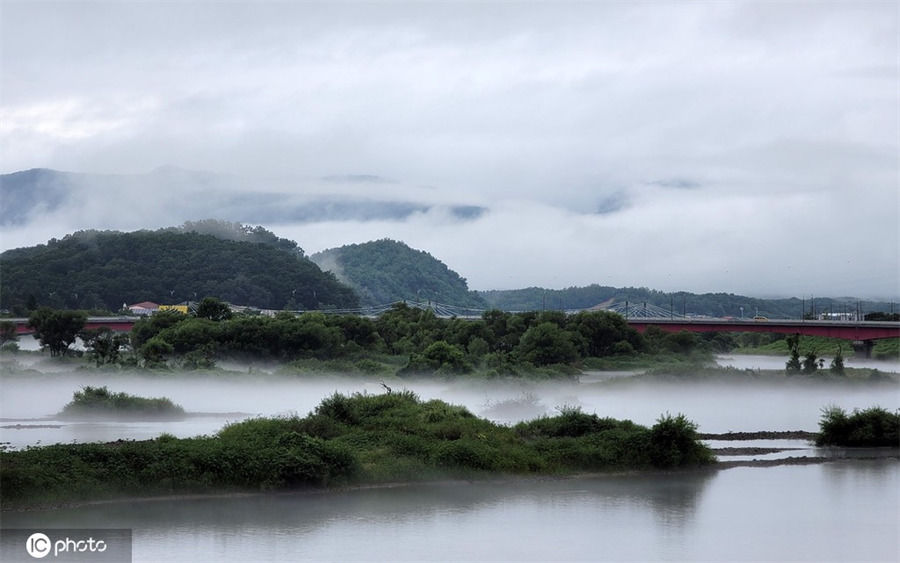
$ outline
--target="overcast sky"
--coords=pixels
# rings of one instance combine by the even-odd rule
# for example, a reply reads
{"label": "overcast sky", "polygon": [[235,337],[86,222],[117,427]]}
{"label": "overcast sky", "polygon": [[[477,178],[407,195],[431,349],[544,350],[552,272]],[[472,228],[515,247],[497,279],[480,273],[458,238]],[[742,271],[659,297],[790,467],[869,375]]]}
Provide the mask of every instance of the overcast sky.
{"label": "overcast sky", "polygon": [[[40,167],[91,173],[141,174],[165,165],[230,175],[244,191],[310,195],[339,190],[347,197],[487,208],[480,217],[464,220],[437,207],[394,220],[327,220],[266,224],[275,233],[296,240],[307,252],[385,237],[400,239],[443,260],[478,289],[588,285],[645,286],[666,291],[720,291],[758,295],[900,296],[900,240],[898,10],[897,2],[486,2],[406,3],[228,2],[165,3],[1,2],[0,10],[0,172]],[[161,210],[177,197],[162,186],[143,203],[160,208],[123,222],[119,210],[34,221],[5,233],[3,247],[36,244],[78,228],[169,227]],[[380,182],[327,182],[321,177],[369,174]]]}

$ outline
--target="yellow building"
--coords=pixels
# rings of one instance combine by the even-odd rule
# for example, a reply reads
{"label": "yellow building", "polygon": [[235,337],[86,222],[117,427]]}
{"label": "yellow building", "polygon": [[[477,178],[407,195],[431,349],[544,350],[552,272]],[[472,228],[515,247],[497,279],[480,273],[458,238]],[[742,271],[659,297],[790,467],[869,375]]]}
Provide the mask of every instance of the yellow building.
{"label": "yellow building", "polygon": [[180,312],[184,314],[188,314],[189,310],[187,305],[160,305],[159,308],[160,311],[176,311]]}

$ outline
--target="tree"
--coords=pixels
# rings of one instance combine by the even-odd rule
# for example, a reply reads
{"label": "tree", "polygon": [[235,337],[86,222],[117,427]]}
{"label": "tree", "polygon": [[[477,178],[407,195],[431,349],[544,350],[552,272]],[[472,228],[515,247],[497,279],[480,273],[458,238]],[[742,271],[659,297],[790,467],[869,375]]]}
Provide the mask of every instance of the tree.
{"label": "tree", "polygon": [[787,337],[785,339],[788,345],[790,352],[790,357],[786,364],[786,373],[791,374],[800,373],[802,366],[799,357],[799,334],[795,334]]}
{"label": "tree", "polygon": [[205,297],[198,305],[195,316],[198,318],[203,318],[215,321],[229,320],[233,315],[228,305],[215,297]]}
{"label": "tree", "polygon": [[102,327],[98,329],[90,329],[82,330],[79,335],[84,343],[87,350],[87,354],[89,358],[93,359],[98,367],[105,364],[112,364],[118,361],[120,352],[129,342],[128,335],[116,333],[107,327]]}
{"label": "tree", "polygon": [[28,323],[34,330],[35,337],[40,341],[41,345],[48,348],[52,356],[63,356],[68,350],[69,346],[73,343],[85,324],[87,317],[83,311],[57,310],[46,307],[41,307],[30,315]]}
{"label": "tree", "polygon": [[845,375],[844,359],[842,355],[842,350],[839,345],[837,353],[833,359],[830,365],[830,371],[832,374],[841,376]]}
{"label": "tree", "polygon": [[18,340],[18,337],[15,323],[11,321],[0,321],[0,345],[10,342],[14,342]]}
{"label": "tree", "polygon": [[523,335],[515,351],[518,357],[537,366],[568,363],[578,359],[578,353],[572,338],[572,334],[567,331],[561,329],[556,325],[550,322],[545,322],[529,328]]}
{"label": "tree", "polygon": [[140,349],[139,353],[144,360],[147,367],[152,367],[164,363],[165,357],[173,353],[174,349],[173,346],[158,336],[154,336],[145,343]]}
{"label": "tree", "polygon": [[818,358],[816,354],[813,350],[809,350],[806,354],[802,363],[802,369],[803,373],[807,374],[811,374],[815,372],[818,368],[818,364],[817,362]]}

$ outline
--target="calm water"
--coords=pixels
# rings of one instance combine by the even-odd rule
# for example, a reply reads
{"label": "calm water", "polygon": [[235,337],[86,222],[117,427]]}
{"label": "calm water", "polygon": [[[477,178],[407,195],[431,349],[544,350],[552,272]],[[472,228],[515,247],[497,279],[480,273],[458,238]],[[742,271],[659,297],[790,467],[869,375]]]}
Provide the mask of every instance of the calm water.
{"label": "calm water", "polygon": [[[1,514],[3,527],[124,527],[133,529],[135,561],[473,561],[582,561],[727,560],[900,561],[900,461],[847,459],[816,465],[744,468],[705,472],[491,483],[438,484],[311,494],[264,495],[236,498],[122,503],[49,511]],[[442,398],[504,423],[552,413],[562,405],[577,405],[588,411],[651,425],[662,412],[684,412],[706,432],[769,430],[817,430],[821,407],[832,403],[850,409],[877,405],[900,409],[900,389],[896,386],[763,385],[739,382],[697,385],[586,382],[578,384],[510,385],[408,384],[423,398]],[[46,376],[0,378],[0,416],[7,419],[45,417],[59,411],[81,385],[99,385],[144,396],[168,396],[191,412],[243,412],[247,415],[209,415],[178,422],[92,422],[41,421],[59,428],[0,429],[0,440],[17,448],[36,443],[152,438],[166,431],[182,437],[214,433],[227,421],[254,415],[305,414],[333,391],[381,393],[381,382],[336,378],[132,376],[83,370]],[[713,445],[796,446],[795,455],[817,456],[826,453],[802,441]],[[780,456],[767,454],[750,458],[765,459]]]}
{"label": "calm water", "polygon": [[658,561],[898,561],[900,520],[900,463],[889,460],[843,461],[818,465],[731,469],[715,472],[510,482],[428,485],[331,493],[115,504],[45,512],[5,514],[3,524],[9,527],[125,527],[134,529],[134,561]]}

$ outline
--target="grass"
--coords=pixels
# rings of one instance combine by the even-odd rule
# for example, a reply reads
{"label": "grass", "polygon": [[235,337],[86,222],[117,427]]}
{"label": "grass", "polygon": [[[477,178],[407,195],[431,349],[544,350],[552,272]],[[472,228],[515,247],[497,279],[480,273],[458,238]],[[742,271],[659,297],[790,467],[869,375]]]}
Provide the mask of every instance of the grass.
{"label": "grass", "polygon": [[257,418],[225,426],[216,436],[181,439],[166,435],[151,441],[49,446],[12,452],[0,452],[0,498],[4,509],[92,499],[170,494],[257,490],[276,490],[446,478],[483,478],[498,474],[551,475],[611,470],[689,467],[714,462],[711,452],[696,439],[696,427],[682,416],[664,416],[651,428],[566,408],[556,417],[543,417],[511,428],[477,417],[463,407],[437,400],[421,401],[415,394],[407,391],[377,395],[331,395],[306,417]]}
{"label": "grass", "polygon": [[64,418],[76,418],[107,417],[112,416],[134,418],[179,418],[184,416],[184,409],[167,398],[146,398],[135,396],[122,392],[110,392],[106,386],[98,387],[85,386],[81,390],[74,393],[73,400],[64,407],[59,415]]}
{"label": "grass", "polygon": [[[852,341],[843,339],[800,335],[799,352],[801,357],[811,351],[820,356],[826,356],[833,357],[840,351],[845,358],[852,356],[854,352]],[[733,350],[732,353],[782,356],[789,357],[790,351],[786,339],[780,339],[768,344],[757,346],[740,347]],[[900,360],[900,339],[893,338],[876,340],[872,352],[872,358],[882,360]]]}

